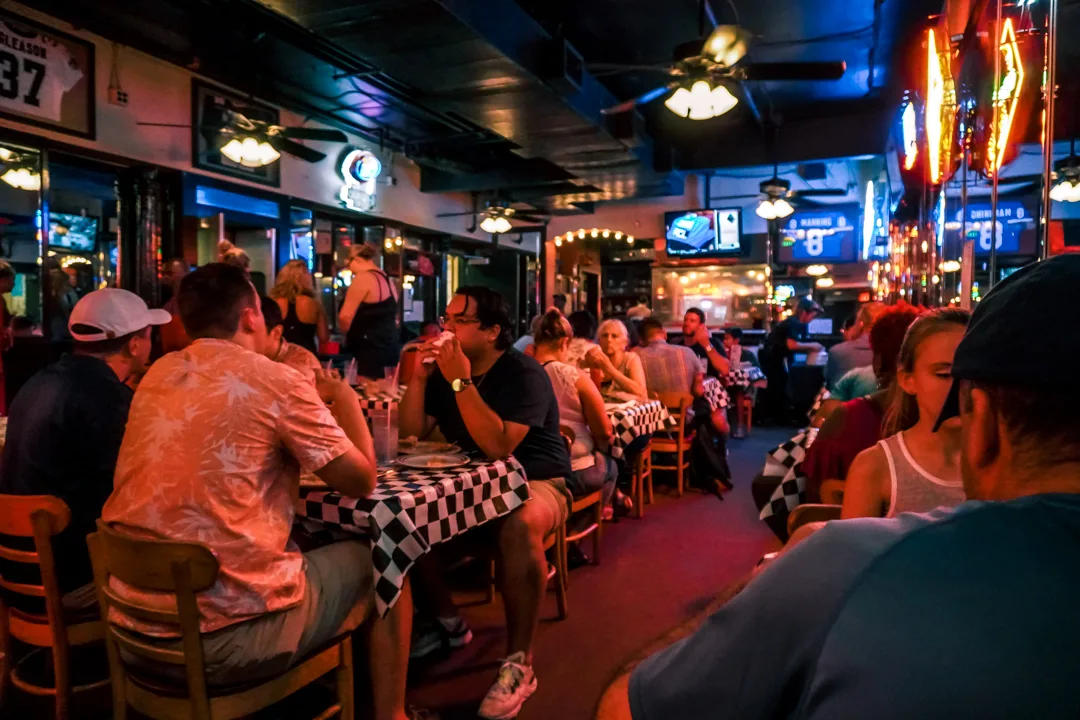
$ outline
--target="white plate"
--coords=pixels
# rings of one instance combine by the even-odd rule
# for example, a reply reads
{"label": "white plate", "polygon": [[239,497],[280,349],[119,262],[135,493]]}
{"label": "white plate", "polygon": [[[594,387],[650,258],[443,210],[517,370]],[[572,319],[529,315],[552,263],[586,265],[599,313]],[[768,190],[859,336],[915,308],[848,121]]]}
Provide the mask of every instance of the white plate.
{"label": "white plate", "polygon": [[399,442],[399,453],[404,455],[460,453],[461,449],[458,445],[444,441],[430,441],[416,441],[411,443]]}
{"label": "white plate", "polygon": [[461,467],[469,463],[469,458],[465,455],[450,453],[432,453],[426,454],[405,455],[397,460],[398,464],[409,468],[425,470],[440,470]]}

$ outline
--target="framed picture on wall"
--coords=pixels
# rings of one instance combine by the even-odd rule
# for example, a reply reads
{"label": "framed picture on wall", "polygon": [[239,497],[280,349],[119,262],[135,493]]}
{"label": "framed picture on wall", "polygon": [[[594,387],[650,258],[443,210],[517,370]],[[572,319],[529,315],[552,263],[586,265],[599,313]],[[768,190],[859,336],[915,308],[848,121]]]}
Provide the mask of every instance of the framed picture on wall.
{"label": "framed picture on wall", "polygon": [[95,45],[91,42],[53,29],[0,8],[0,116],[19,122],[90,139],[95,139]]}
{"label": "framed picture on wall", "polygon": [[193,166],[216,173],[276,187],[280,186],[280,159],[260,167],[247,167],[228,158],[220,152],[223,142],[220,129],[228,124],[233,112],[250,119],[277,125],[281,121],[278,109],[245,97],[237,93],[192,79],[192,152]]}

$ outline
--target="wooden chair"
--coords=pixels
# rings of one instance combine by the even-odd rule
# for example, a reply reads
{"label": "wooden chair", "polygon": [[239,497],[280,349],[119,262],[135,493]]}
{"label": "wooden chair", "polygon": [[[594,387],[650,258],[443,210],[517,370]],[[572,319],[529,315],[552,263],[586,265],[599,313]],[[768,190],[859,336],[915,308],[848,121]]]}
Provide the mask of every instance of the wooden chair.
{"label": "wooden chair", "polygon": [[654,497],[652,475],[652,443],[650,439],[636,459],[632,480],[631,496],[635,505],[634,516],[639,519],[643,517],[643,509],[646,497],[650,505],[654,502]]}
{"label": "wooden chair", "polygon": [[737,422],[742,431],[744,437],[749,436],[752,426],[752,418],[754,403],[753,394],[748,391],[737,394]]}
{"label": "wooden chair", "polygon": [[[567,586],[564,580],[566,575],[564,555],[557,549],[553,554],[552,563],[548,564],[546,580],[549,582],[555,578],[555,588],[558,616],[558,620],[565,620],[568,615]],[[493,556],[488,558],[489,568],[489,581],[485,603],[490,604],[494,602],[496,587],[496,565],[495,560]],[[563,537],[565,533],[565,526],[561,526],[545,540],[544,548],[545,552],[555,547],[562,548],[566,546]]]}
{"label": "wooden chair", "polygon": [[[102,619],[114,608],[135,619],[165,625],[182,637],[182,650],[169,650],[146,643],[137,634],[107,622],[106,643],[112,679],[114,719],[126,719],[128,706],[155,720],[225,720],[252,714],[277,702],[333,671],[336,677],[337,702],[316,717],[321,720],[338,715],[344,720],[354,718],[352,647],[349,633],[337,638],[277,678],[225,688],[208,688],[196,595],[214,585],[220,568],[212,552],[203,545],[137,538],[114,531],[99,521],[98,531],[88,537]],[[154,609],[125,600],[114,592],[109,582],[112,576],[137,589],[175,594],[177,610]],[[147,674],[125,664],[120,655],[121,648],[140,658],[185,669],[186,687]]]}
{"label": "wooden chair", "polygon": [[[11,595],[43,601],[45,614],[29,612],[5,605],[0,597],[0,652],[3,656],[3,673],[0,677],[0,696],[4,695],[8,678],[15,688],[36,696],[53,696],[55,705],[55,717],[60,720],[68,717],[72,694],[103,688],[109,683],[108,677],[98,681],[76,686],[71,685],[71,648],[103,641],[104,629],[96,608],[81,612],[66,610],[63,605],[56,575],[51,539],[69,526],[71,511],[61,499],[50,496],[24,496],[0,495],[0,534],[33,540],[34,550],[17,549],[0,545],[0,559],[12,563],[37,567],[41,578],[40,584],[19,583],[0,576],[0,588]],[[54,687],[39,686],[25,679],[20,671],[33,654],[51,650]],[[36,649],[15,664],[9,639],[14,638]]]}
{"label": "wooden chair", "polygon": [[[575,513],[591,508],[593,509],[593,522],[577,533],[569,534],[564,524],[561,552],[563,569],[567,568],[567,544],[571,542],[577,542],[591,535],[593,550],[593,564],[600,564],[600,548],[602,536],[602,524],[603,505],[602,490],[598,490],[583,496],[574,497],[570,514],[571,518]],[[576,438],[573,429],[561,424],[560,430],[569,452]],[[567,586],[569,581],[564,580]],[[569,577],[567,572],[564,577]]]}
{"label": "wooden chair", "polygon": [[831,479],[823,481],[820,491],[822,502],[823,504],[842,505],[845,485],[845,481],[837,479]]}
{"label": "wooden chair", "polygon": [[693,399],[690,393],[664,392],[666,393],[651,393],[652,397],[661,401],[678,423],[670,433],[656,433],[651,442],[651,453],[666,453],[675,455],[675,465],[658,465],[653,461],[651,470],[671,470],[676,472],[676,487],[678,496],[682,497],[684,488],[684,475],[690,465],[689,453],[694,436],[692,432],[688,437],[685,433],[686,416]]}

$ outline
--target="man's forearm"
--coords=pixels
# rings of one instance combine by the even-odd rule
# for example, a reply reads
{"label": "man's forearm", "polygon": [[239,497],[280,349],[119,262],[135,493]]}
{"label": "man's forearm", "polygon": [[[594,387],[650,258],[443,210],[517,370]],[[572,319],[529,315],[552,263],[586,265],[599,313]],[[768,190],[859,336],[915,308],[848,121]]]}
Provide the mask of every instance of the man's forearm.
{"label": "man's forearm", "polygon": [[425,430],[426,414],[424,404],[426,385],[426,380],[415,376],[398,405],[399,425],[400,433],[402,437],[414,436],[419,438],[423,435]]}
{"label": "man's forearm", "polygon": [[374,448],[371,436],[367,426],[367,422],[355,393],[350,387],[346,391],[341,393],[340,397],[336,397],[331,406],[331,412],[338,424],[353,444],[369,461],[373,468],[376,464]]}
{"label": "man's forearm", "polygon": [[489,458],[494,459],[505,457],[513,452],[504,421],[485,403],[474,384],[455,394],[461,416],[469,434],[477,445]]}

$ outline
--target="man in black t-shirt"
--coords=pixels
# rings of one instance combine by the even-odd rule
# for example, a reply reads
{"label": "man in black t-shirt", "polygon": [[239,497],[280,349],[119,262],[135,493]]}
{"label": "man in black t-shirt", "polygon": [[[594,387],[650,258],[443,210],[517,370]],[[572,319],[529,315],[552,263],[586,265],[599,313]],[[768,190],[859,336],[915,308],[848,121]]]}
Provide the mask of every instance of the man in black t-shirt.
{"label": "man in black t-shirt", "polygon": [[821,350],[821,345],[807,341],[808,323],[822,311],[821,307],[809,297],[804,297],[796,304],[793,314],[773,327],[764,344],[761,362],[762,369],[768,380],[767,395],[767,409],[772,421],[781,424],[791,422],[793,410],[788,388],[788,368],[796,353],[806,353]]}
{"label": "man in black t-shirt", "polygon": [[684,316],[683,325],[683,344],[691,348],[699,358],[703,358],[707,361],[706,374],[710,377],[719,378],[727,375],[730,368],[721,341],[713,338],[705,322],[705,313],[700,309],[695,307],[688,309]]}
{"label": "man in black t-shirt", "polygon": [[[532,667],[532,642],[548,577],[543,541],[566,521],[572,501],[564,480],[571,472],[569,453],[559,433],[558,405],[548,375],[535,360],[511,348],[509,311],[501,295],[485,287],[461,287],[448,306],[443,326],[454,335],[442,336],[422,345],[420,365],[399,405],[400,433],[424,438],[437,425],[445,438],[466,450],[494,459],[513,455],[522,465],[528,478],[531,499],[516,511],[494,521],[501,565],[497,574],[506,606],[508,632],[507,657],[479,710],[481,718],[513,718],[537,686]],[[440,617],[443,627],[453,634],[454,619]],[[449,611],[444,601],[440,616]]]}

